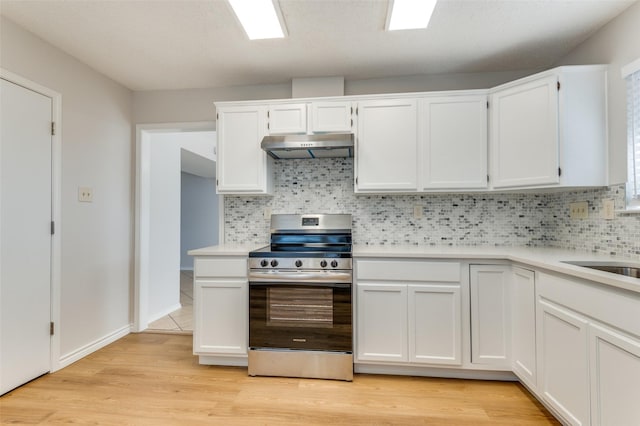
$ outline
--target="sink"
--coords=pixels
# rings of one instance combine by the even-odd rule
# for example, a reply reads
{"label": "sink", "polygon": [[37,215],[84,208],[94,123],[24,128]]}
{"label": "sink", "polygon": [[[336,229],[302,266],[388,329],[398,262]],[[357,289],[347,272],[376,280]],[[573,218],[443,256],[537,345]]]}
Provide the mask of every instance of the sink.
{"label": "sink", "polygon": [[565,261],[561,262],[577,266],[585,267],[598,270],[617,274],[636,278],[640,278],[640,265],[631,265],[619,262],[575,261]]}

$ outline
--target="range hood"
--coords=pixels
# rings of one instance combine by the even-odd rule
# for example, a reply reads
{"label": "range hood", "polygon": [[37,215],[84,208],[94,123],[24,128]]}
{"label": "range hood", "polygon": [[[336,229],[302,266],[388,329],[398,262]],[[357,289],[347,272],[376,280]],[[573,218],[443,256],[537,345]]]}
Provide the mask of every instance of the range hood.
{"label": "range hood", "polygon": [[275,159],[308,159],[315,158],[352,157],[354,148],[354,135],[350,133],[328,133],[326,134],[265,136],[261,143],[261,148],[266,151],[269,155]]}

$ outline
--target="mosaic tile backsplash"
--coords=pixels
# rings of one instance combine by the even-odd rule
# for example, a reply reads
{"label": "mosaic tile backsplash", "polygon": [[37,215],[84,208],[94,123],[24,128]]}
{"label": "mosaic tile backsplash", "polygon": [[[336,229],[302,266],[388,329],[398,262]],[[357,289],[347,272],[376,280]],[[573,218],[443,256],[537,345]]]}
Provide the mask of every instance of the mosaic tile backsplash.
{"label": "mosaic tile backsplash", "polygon": [[[640,256],[640,216],[620,216],[613,220],[600,219],[602,199],[614,197],[617,209],[624,206],[624,186],[571,192],[536,194],[493,193],[398,195],[356,195],[353,191],[353,159],[317,159],[313,160],[282,160],[274,162],[275,188],[273,197],[225,196],[225,242],[230,243],[268,243],[269,221],[263,217],[266,207],[273,213],[352,213],[354,221],[353,237],[355,244],[370,245],[440,245],[459,246],[482,245],[517,246],[547,246],[594,251],[636,257]],[[585,220],[569,220],[569,203],[574,201],[589,201],[590,218]],[[414,219],[414,206],[422,208],[423,218]]]}

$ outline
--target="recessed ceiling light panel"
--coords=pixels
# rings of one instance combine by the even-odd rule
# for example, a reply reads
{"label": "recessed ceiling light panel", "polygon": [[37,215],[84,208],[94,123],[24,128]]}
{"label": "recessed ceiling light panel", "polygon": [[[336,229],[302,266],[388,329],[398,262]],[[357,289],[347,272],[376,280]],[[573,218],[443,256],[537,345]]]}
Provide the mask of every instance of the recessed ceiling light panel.
{"label": "recessed ceiling light panel", "polygon": [[422,29],[427,28],[430,19],[436,4],[438,0],[390,0],[387,22],[387,31],[414,29]]}
{"label": "recessed ceiling light panel", "polygon": [[228,0],[235,14],[245,31],[249,39],[253,40],[258,39],[284,38],[286,33],[282,17],[279,6],[276,0]]}

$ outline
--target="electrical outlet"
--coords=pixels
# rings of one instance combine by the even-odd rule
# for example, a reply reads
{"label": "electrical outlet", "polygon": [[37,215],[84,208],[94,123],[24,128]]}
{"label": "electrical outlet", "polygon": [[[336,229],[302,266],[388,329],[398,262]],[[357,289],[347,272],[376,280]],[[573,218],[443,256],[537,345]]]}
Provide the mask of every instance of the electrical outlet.
{"label": "electrical outlet", "polygon": [[585,202],[578,202],[570,203],[570,219],[588,219],[588,202],[584,201]]}
{"label": "electrical outlet", "polygon": [[264,219],[266,220],[270,220],[272,212],[270,207],[265,207],[264,210],[263,215],[264,213]]}
{"label": "electrical outlet", "polygon": [[615,203],[614,199],[605,199],[603,200],[602,211],[602,218],[606,220],[611,220],[615,219]]}
{"label": "electrical outlet", "polygon": [[86,202],[91,203],[93,200],[93,192],[92,188],[88,187],[79,187],[78,190],[78,201],[81,202]]}
{"label": "electrical outlet", "polygon": [[413,215],[415,219],[419,219],[423,217],[423,207],[418,205],[415,205],[413,211]]}

